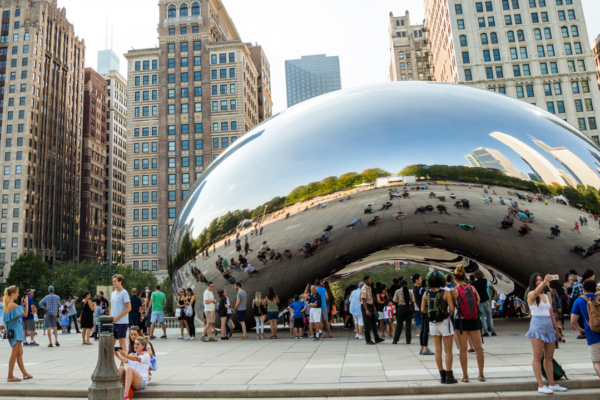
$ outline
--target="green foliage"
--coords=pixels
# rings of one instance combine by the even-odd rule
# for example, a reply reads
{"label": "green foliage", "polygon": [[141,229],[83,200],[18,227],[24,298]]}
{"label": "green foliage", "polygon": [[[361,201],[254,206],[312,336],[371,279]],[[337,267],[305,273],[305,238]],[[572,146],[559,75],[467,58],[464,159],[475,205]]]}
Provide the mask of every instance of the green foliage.
{"label": "green foliage", "polygon": [[173,316],[174,314],[173,309],[174,311],[174,296],[173,289],[170,277],[167,277],[161,284],[161,291],[166,297],[166,301],[167,303],[164,312],[166,316]]}
{"label": "green foliage", "polygon": [[370,275],[374,283],[380,282],[390,288],[393,283],[393,279],[403,277],[408,283],[408,287],[412,289],[412,283],[409,278],[415,273],[419,273],[421,276],[425,277],[429,271],[429,268],[425,266],[414,265],[398,270],[396,270],[393,264],[385,264],[374,270],[366,270],[355,273],[331,286],[331,289],[334,295],[335,300],[335,304],[339,306],[340,302],[344,297],[345,291],[348,286],[355,285],[363,281],[363,276]]}
{"label": "green foliage", "polygon": [[20,296],[24,295],[26,289],[35,289],[37,294],[39,295],[47,292],[48,285],[47,284],[50,273],[41,253],[28,252],[20,256],[12,265],[7,279],[6,286],[15,286],[19,287]]}

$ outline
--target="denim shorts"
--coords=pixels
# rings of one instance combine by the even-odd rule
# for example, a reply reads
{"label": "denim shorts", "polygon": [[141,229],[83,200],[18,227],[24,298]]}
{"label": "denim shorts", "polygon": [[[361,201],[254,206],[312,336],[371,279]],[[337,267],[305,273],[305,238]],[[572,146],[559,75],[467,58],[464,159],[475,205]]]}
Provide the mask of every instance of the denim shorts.
{"label": "denim shorts", "polygon": [[164,322],[163,315],[164,317],[163,311],[152,311],[151,316],[151,322],[154,323],[158,322],[160,323]]}
{"label": "denim shorts", "polygon": [[422,322],[420,312],[415,312],[414,315],[415,320],[415,324],[417,329],[421,329],[422,325]]}
{"label": "denim shorts", "polygon": [[134,388],[135,391],[144,390],[146,388],[147,384],[148,383],[146,379],[142,378],[142,382],[139,388],[136,389]]}
{"label": "denim shorts", "polygon": [[269,321],[274,320],[278,320],[279,318],[279,312],[275,311],[271,311],[273,312],[267,312],[267,318]]}
{"label": "denim shorts", "polygon": [[127,330],[129,325],[127,324],[114,324],[113,327],[113,333],[114,339],[123,339],[127,337]]}

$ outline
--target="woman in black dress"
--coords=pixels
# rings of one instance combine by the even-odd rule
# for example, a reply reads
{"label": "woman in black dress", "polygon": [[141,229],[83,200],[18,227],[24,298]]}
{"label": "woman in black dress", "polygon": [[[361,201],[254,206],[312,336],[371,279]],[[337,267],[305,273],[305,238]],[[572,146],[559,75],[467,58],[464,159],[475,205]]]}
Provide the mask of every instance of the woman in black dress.
{"label": "woman in black dress", "polygon": [[82,311],[80,315],[79,321],[82,329],[82,335],[83,345],[93,345],[89,340],[90,336],[94,323],[94,313],[95,305],[90,299],[91,295],[89,291],[85,291],[83,295],[82,306]]}
{"label": "woman in black dress", "polygon": [[195,310],[195,306],[196,298],[191,288],[187,288],[187,300],[186,304],[192,308],[192,316],[186,316],[189,331],[189,335],[188,340],[195,340],[195,314],[196,316]]}
{"label": "woman in black dress", "polygon": [[180,289],[178,304],[177,308],[181,311],[178,312],[180,313],[178,318],[180,326],[181,332],[181,336],[177,339],[184,339],[184,326],[188,331],[188,337],[190,337],[185,311],[186,303],[187,298],[185,289]]}

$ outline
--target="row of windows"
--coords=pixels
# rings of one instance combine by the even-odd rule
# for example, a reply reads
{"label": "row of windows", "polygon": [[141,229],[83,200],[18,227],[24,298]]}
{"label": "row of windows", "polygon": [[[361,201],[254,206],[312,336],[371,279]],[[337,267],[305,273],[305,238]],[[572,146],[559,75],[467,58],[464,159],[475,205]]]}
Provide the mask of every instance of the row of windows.
{"label": "row of windows", "polygon": [[[184,157],[180,157],[181,165],[181,167],[189,167],[189,157],[187,156],[182,156]],[[176,158],[172,157],[168,158],[168,168],[176,168]],[[203,156],[195,156],[195,166],[203,166]]]}
{"label": "row of windows", "polygon": [[[18,160],[22,160],[22,152],[17,150],[15,159]],[[5,152],[5,161],[10,161],[12,153],[10,152]]]}
{"label": "row of windows", "polygon": [[[151,245],[152,254],[157,254],[158,252],[158,245],[157,241],[152,243],[142,243],[142,248],[141,253],[144,254],[149,254],[150,246]],[[140,254],[140,244],[138,243],[134,243],[133,246],[133,254]]]}
{"label": "row of windows", "polygon": [[[148,271],[149,269],[149,265],[150,261],[148,260],[143,260],[142,262],[141,260],[142,266],[142,271]],[[151,260],[152,264],[152,271],[157,271],[158,269],[158,261],[156,260]],[[135,270],[139,270],[140,261],[136,260],[134,261],[133,262],[133,269]]]}
{"label": "row of windows", "polygon": [[157,152],[157,142],[146,142],[142,143],[134,143],[134,153],[139,153],[140,151],[140,146],[141,148],[141,152],[144,153],[153,152]]}
{"label": "row of windows", "polygon": [[[227,69],[221,69],[219,70],[211,70],[211,79],[224,79],[228,77],[227,74]],[[235,68],[230,68],[229,71],[229,78],[235,78],[236,74],[235,72]]]}
{"label": "row of windows", "polygon": [[142,107],[135,107],[134,110],[134,116],[137,117],[144,116],[148,116],[152,115],[153,116],[157,116],[158,114],[158,106],[146,106]]}
{"label": "row of windows", "polygon": [[[141,178],[141,185],[144,186],[153,185],[157,185],[157,175],[142,175]],[[138,175],[134,175],[134,186],[140,186],[140,176]]]}
{"label": "row of windows", "polygon": [[138,91],[134,94],[136,102],[141,101],[158,100],[158,91],[153,89],[150,93],[150,91],[146,91],[140,92]]}
{"label": "row of windows", "polygon": [[[3,19],[10,18],[10,11],[4,11],[3,14]],[[15,11],[15,17],[19,17],[21,14],[21,9],[17,8]]]}
{"label": "row of windows", "polygon": [[[141,192],[141,202],[149,202],[151,197],[151,199],[152,203],[157,201],[157,194],[156,190],[151,192]],[[140,192],[134,192],[133,196],[134,202],[135,203],[139,203],[140,201]]]}
{"label": "row of windows", "polygon": [[140,86],[143,84],[144,86],[149,85],[150,85],[150,78],[151,80],[153,85],[158,84],[158,75],[145,75],[141,76],[136,76],[135,79],[135,86]]}
{"label": "row of windows", "polygon": [[[496,27],[495,18],[496,17],[491,16],[487,17],[478,17],[478,28],[486,28],[486,22],[487,20],[487,27]],[[522,16],[519,14],[515,14],[513,15],[505,15],[504,17],[506,26],[513,25],[513,19],[515,25],[519,25],[523,24]],[[542,12],[539,16],[538,13],[532,13],[531,16],[532,23],[537,23],[542,22],[544,23],[549,22],[548,14],[546,12]],[[576,20],[576,16],[574,10],[568,10],[568,20]],[[559,21],[566,21],[567,19],[566,15],[564,11],[558,11]],[[465,24],[463,19],[458,19],[457,22],[458,29],[461,30],[465,29]]]}
{"label": "row of windows", "polygon": [[[190,174],[188,173],[182,173],[181,176],[182,177],[181,182],[183,184],[189,184],[190,182]],[[175,185],[176,183],[176,174],[169,174],[168,177],[168,184],[171,185]]]}
{"label": "row of windows", "polygon": [[[174,36],[176,33],[176,29],[174,28],[169,28],[169,36]],[[199,28],[196,24],[195,26],[192,26],[192,33],[197,34],[195,33],[199,33]],[[183,35],[187,34],[187,27],[181,27],[180,30],[180,34]]]}
{"label": "row of windows", "polygon": [[[223,63],[227,63],[227,58],[227,54],[223,53],[218,55],[218,63],[222,64]],[[235,53],[229,53],[229,60],[228,62],[231,63],[235,62]],[[217,64],[217,54],[212,54],[211,57],[211,64]]]}
{"label": "row of windows", "polygon": [[[513,73],[514,77],[531,76],[530,64],[523,64],[522,66],[518,65],[513,65]],[[540,63],[540,71],[542,75],[547,75],[550,73],[555,74],[559,74],[558,64],[555,62],[550,62],[548,68],[548,63]],[[569,73],[577,72],[577,67],[579,67],[579,71],[586,71],[585,63],[584,60],[578,60],[578,64],[576,65],[574,60],[567,61]],[[486,67],[486,79],[494,79],[493,71],[493,67]],[[472,81],[472,74],[471,69],[465,69],[465,81]],[[502,67],[496,67],[497,78],[503,78]],[[465,55],[463,52],[463,62],[468,63],[469,59],[468,51]],[[587,81],[582,81],[585,82],[584,93],[589,92],[589,85]],[[522,71],[523,75],[521,75],[521,67]]]}
{"label": "row of windows", "polygon": [[[187,3],[182,3],[179,7],[179,17],[185,17],[189,16],[189,9]],[[200,16],[200,2],[193,2],[191,5],[191,16]],[[168,18],[177,18],[177,5],[171,4],[168,8]]]}
{"label": "row of windows", "polygon": [[[168,201],[176,201],[176,191],[168,191]],[[182,190],[182,202],[186,198],[189,192],[189,190]],[[196,179],[198,178],[198,174],[197,173]]]}
{"label": "row of windows", "polygon": [[[189,82],[189,74],[188,72],[184,72],[180,74],[180,81],[183,82]],[[194,81],[201,81],[202,79],[202,75],[201,71],[195,71],[194,74]],[[176,74],[168,74],[168,83],[176,83]]]}
{"label": "row of windows", "polygon": [[157,209],[155,208],[149,209],[145,208],[143,209],[133,209],[133,219],[135,220],[139,220],[140,218],[140,213],[141,215],[141,219],[157,219]]}
{"label": "row of windows", "polygon": [[221,95],[228,94],[235,94],[236,92],[236,85],[234,84],[229,84],[229,93],[228,90],[228,85],[224,84],[226,85],[212,85],[212,95],[216,95],[221,94]]}
{"label": "row of windows", "polygon": [[[200,87],[195,87],[194,90],[194,97],[201,97],[202,95],[202,88]],[[188,98],[189,96],[189,89],[187,88],[181,88],[181,97],[184,98]],[[175,97],[175,89],[168,89],[168,98],[170,99],[174,99]]]}
{"label": "row of windows", "polygon": [[[180,51],[183,52],[188,52],[189,48],[190,47],[188,42],[180,42]],[[175,53],[176,51],[176,43],[169,43],[167,47],[168,47],[168,53]],[[197,41],[193,42],[193,51],[201,51],[201,43],[200,41]]]}
{"label": "row of windows", "polygon": [[[21,187],[21,181],[20,179],[16,179],[14,182],[14,188],[16,189],[20,189]],[[4,180],[3,183],[3,189],[9,189],[9,185],[10,181],[8,180]]]}
{"label": "row of windows", "polygon": [[[0,249],[6,249],[6,238],[0,238]],[[18,238],[12,238],[12,247],[18,247]]]}
{"label": "row of windows", "polygon": [[154,59],[156,60],[146,60],[142,62],[140,61],[136,61],[135,64],[135,71],[140,71],[143,67],[143,70],[150,70],[150,63],[152,64],[152,68],[153,70],[158,69],[158,60]]}
{"label": "row of windows", "polygon": [[[189,66],[188,57],[181,57],[180,62],[180,66],[183,67],[187,67]],[[174,58],[169,58],[168,61],[168,68],[175,68],[176,66],[176,59]],[[195,56],[193,59],[193,65],[196,66],[201,66],[201,56]]]}
{"label": "row of windows", "polygon": [[[150,132],[152,132],[152,136],[157,136],[157,132],[158,128],[157,127],[154,127],[150,128],[142,128],[141,130],[142,136],[150,136]],[[135,128],[134,131],[134,135],[135,137],[139,137],[140,135],[140,128]]]}
{"label": "row of windows", "polygon": [[[187,134],[189,134],[189,125],[187,124],[182,124],[180,130],[181,128],[181,133],[182,135]],[[194,124],[194,133],[202,133],[203,131],[202,127],[202,123],[196,123],[198,124]],[[168,135],[175,135],[176,133],[176,126],[172,125],[168,127]],[[200,147],[201,145],[201,139],[200,141]]]}
{"label": "row of windows", "polygon": [[134,168],[135,170],[140,169],[140,164],[142,169],[157,168],[157,161],[156,157],[151,159],[135,159],[134,162]]}
{"label": "row of windows", "polygon": [[153,225],[151,226],[134,226],[133,229],[133,235],[134,237],[138,237],[140,236],[140,232],[141,230],[141,235],[142,237],[153,236],[157,236],[158,225]]}
{"label": "row of windows", "polygon": [[[8,204],[9,202],[9,196],[8,194],[4,194],[2,197],[2,203],[4,204]],[[13,198],[13,202],[16,203],[20,203],[20,194],[14,194]],[[14,209],[13,212],[13,217],[18,217],[19,215],[19,209]]]}
{"label": "row of windows", "polygon": [[[18,124],[17,127],[17,132],[19,133],[23,133],[24,131],[24,124]],[[13,125],[7,125],[6,128],[6,133],[13,133]],[[1,125],[0,127],[0,133],[1,131]]]}

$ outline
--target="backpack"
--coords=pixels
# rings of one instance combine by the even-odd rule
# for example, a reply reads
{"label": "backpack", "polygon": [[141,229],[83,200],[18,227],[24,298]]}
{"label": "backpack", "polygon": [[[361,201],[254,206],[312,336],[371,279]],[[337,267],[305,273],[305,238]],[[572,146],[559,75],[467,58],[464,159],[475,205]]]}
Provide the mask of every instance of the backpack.
{"label": "backpack", "polygon": [[[567,377],[565,372],[559,363],[554,359],[552,361],[553,366],[553,370],[554,380],[559,380],[563,378],[563,377],[568,380],[568,377]],[[547,379],[547,375],[545,369],[542,367],[542,371],[542,375],[544,379]],[[541,363],[543,367],[544,359],[544,358],[542,358]]]}
{"label": "backpack", "polygon": [[579,297],[582,298],[586,301],[587,305],[587,309],[588,315],[589,320],[585,321],[593,332],[600,333],[600,303],[598,295],[593,301],[584,295]]}
{"label": "backpack", "polygon": [[479,318],[479,312],[476,295],[474,289],[471,285],[466,285],[464,286],[457,286],[456,288],[458,295],[457,299],[458,301],[458,312],[462,319],[471,320]]}
{"label": "backpack", "polygon": [[[447,301],[443,299],[444,290],[439,290],[437,293],[430,290],[428,290],[427,295],[427,315],[430,322],[438,323],[443,321],[449,317]],[[433,293],[434,297],[431,297]]]}

